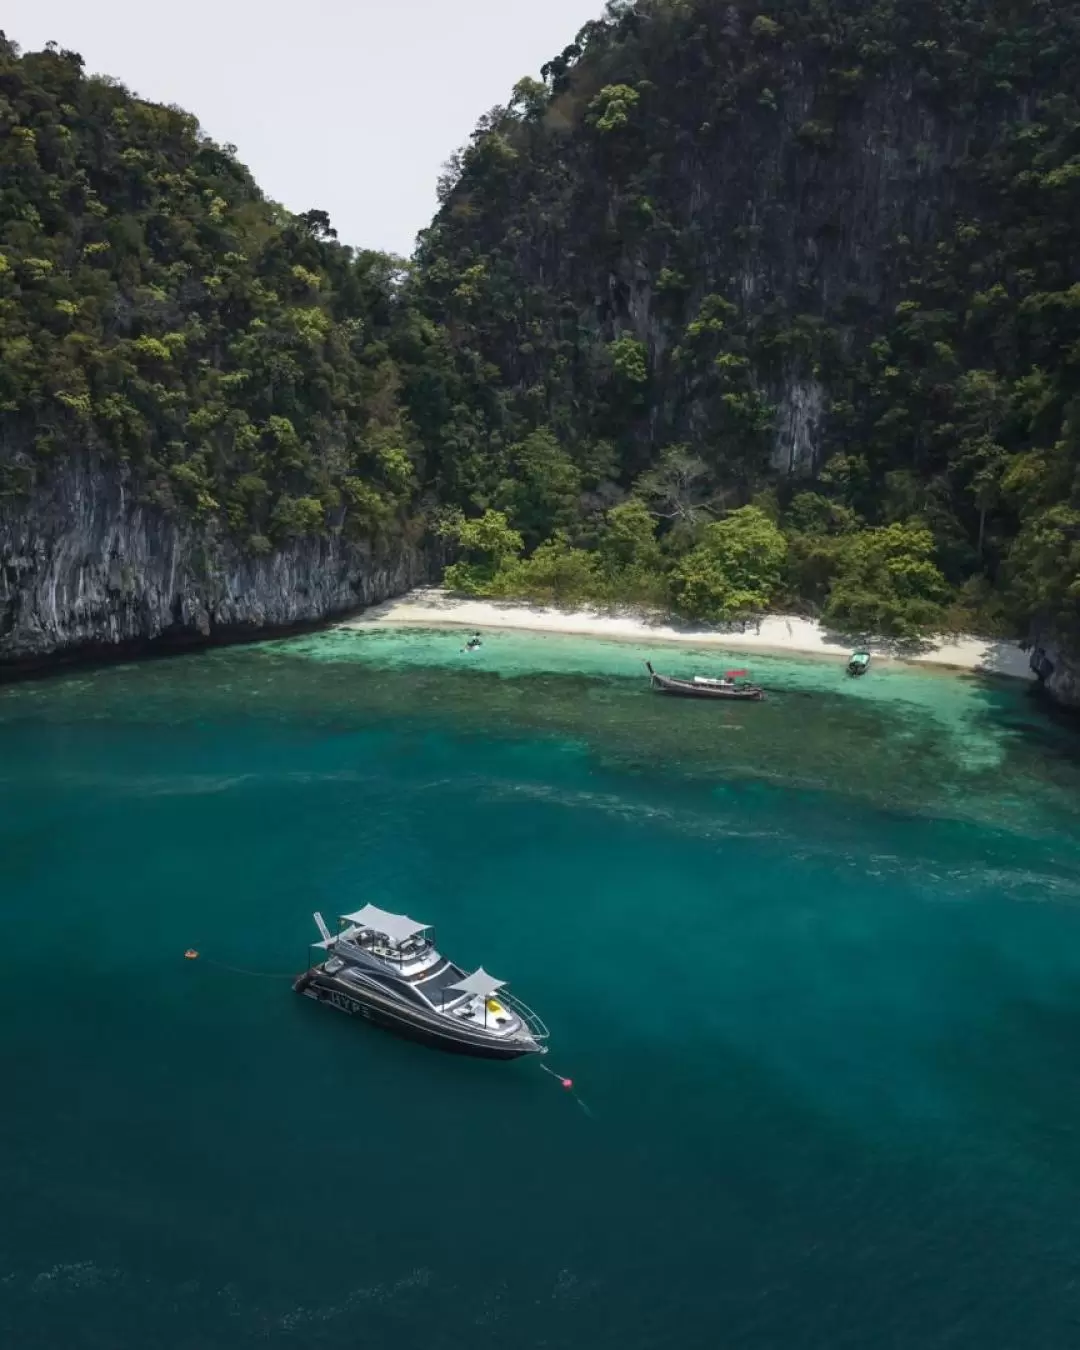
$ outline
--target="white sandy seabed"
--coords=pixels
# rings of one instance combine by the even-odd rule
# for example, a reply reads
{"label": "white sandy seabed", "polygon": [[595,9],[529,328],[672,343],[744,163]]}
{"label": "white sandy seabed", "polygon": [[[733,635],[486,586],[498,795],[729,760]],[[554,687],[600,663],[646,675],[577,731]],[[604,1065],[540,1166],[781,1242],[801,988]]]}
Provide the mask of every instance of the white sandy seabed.
{"label": "white sandy seabed", "polygon": [[[421,589],[367,610],[361,615],[340,625],[354,630],[372,626],[463,627],[481,630],[519,630],[648,643],[664,642],[715,647],[734,652],[759,651],[825,657],[847,657],[853,643],[826,631],[818,621],[798,616],[772,615],[746,626],[726,629],[678,627],[636,612],[601,612],[585,609],[567,611],[524,604],[458,598],[436,588]],[[884,640],[868,644],[875,657],[1029,680],[1033,679],[1026,654],[1016,642],[965,635],[949,635],[926,642],[915,652]]]}

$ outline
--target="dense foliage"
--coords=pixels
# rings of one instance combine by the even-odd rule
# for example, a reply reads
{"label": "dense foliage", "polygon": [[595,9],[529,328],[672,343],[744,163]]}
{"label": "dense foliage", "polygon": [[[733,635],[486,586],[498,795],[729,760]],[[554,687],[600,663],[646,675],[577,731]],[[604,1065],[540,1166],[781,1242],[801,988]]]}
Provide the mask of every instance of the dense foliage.
{"label": "dense foliage", "polygon": [[128,466],[134,488],[145,500],[231,531],[241,545],[258,553],[291,536],[341,528],[367,538],[408,528],[425,471],[420,439],[407,416],[401,390],[411,360],[422,363],[431,335],[397,303],[394,260],[339,246],[324,212],[294,217],[264,198],[231,150],[207,140],[186,112],[141,101],[110,80],[86,77],[80,56],[53,48],[21,57],[0,35],[0,494],[21,495],[64,453],[91,454]]}
{"label": "dense foliage", "polygon": [[[1072,237],[1080,203],[1080,9],[1061,0],[645,0],[612,3],[564,52],[482,119],[470,144],[448,164],[439,216],[420,244],[421,303],[453,340],[458,384],[453,414],[442,428],[443,491],[468,513],[502,510],[530,548],[546,530],[552,543],[513,570],[519,586],[610,595],[619,588],[598,561],[620,501],[645,505],[658,529],[646,540],[651,587],[636,567],[628,584],[711,616],[780,599],[810,606],[838,625],[906,632],[944,622],[1024,626],[1032,617],[1080,631],[1080,255]],[[760,572],[750,579],[715,542],[723,513],[754,502],[787,541],[782,557],[761,524]]]}
{"label": "dense foliage", "polygon": [[340,246],[323,212],[294,216],[264,198],[230,148],[209,142],[188,113],[143,102],[57,48],[22,56],[0,38],[0,495],[17,499],[71,452],[121,464],[142,499],[233,536],[243,549],[264,553],[291,536],[340,530],[363,540],[420,531],[430,519],[458,550],[448,581],[473,593],[665,605],[716,622],[778,604],[805,608],[841,628],[910,634],[945,623],[1024,628],[1033,618],[1080,637],[1080,260],[1071,235],[1080,207],[1080,9],[1057,0],[612,0],[603,15],[481,122],[440,183],[441,208],[412,265]]}

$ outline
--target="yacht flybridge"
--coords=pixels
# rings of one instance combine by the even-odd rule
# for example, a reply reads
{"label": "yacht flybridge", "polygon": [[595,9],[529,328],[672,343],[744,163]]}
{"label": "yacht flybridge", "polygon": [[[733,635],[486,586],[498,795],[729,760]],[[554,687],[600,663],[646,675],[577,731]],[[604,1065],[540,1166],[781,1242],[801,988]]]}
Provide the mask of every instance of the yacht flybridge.
{"label": "yacht flybridge", "polygon": [[469,974],[440,955],[434,945],[430,925],[368,905],[341,918],[339,932],[333,934],[319,912],[314,915],[322,939],[313,945],[326,953],[325,958],[305,971],[293,984],[296,992],[440,1049],[502,1060],[546,1052],[547,1027],[527,1006],[507,993],[505,984],[487,974],[482,967]]}

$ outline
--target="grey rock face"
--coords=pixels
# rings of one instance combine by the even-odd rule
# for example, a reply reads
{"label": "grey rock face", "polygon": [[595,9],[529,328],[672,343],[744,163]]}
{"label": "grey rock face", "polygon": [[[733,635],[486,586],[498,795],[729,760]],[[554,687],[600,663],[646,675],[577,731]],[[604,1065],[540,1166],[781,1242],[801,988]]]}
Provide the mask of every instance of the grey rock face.
{"label": "grey rock face", "polygon": [[68,458],[28,500],[0,505],[0,664],[37,660],[77,649],[140,643],[165,638],[196,642],[318,620],[384,600],[432,578],[432,554],[407,544],[381,551],[335,537],[298,539],[266,557],[246,557],[214,528],[201,529],[139,503],[124,472],[92,455]]}
{"label": "grey rock face", "polygon": [[1061,707],[1080,710],[1080,653],[1067,649],[1051,632],[1041,632],[1037,637],[1031,653],[1030,664],[1045,692]]}
{"label": "grey rock face", "polygon": [[[707,295],[721,295],[740,310],[729,326],[754,325],[766,314],[777,329],[821,325],[844,357],[855,357],[892,322],[912,271],[912,260],[953,239],[958,223],[994,210],[970,164],[971,147],[997,143],[1029,116],[1022,97],[1005,113],[1000,104],[956,107],[927,91],[904,65],[864,78],[836,102],[836,55],[796,46],[772,82],[779,96],[774,102],[731,91],[734,73],[722,74],[723,32],[743,43],[747,18],[739,9],[700,6],[702,30],[712,27],[716,68],[689,66],[678,86],[662,78],[660,65],[648,95],[652,160],[622,159],[605,138],[555,127],[536,151],[548,185],[539,210],[529,176],[509,203],[498,202],[468,228],[537,306],[544,295],[560,297],[560,306],[547,316],[545,342],[536,343],[534,308],[473,333],[470,340],[499,368],[509,388],[550,387],[557,378],[566,407],[588,405],[606,394],[605,346],[621,335],[631,335],[648,353],[650,410],[628,434],[640,441],[640,463],[668,443],[716,444],[717,395],[671,357]],[[847,395],[807,346],[793,343],[785,357],[751,352],[750,384],[775,413],[770,459],[777,472],[798,476],[812,473],[826,455],[830,404]],[[552,376],[550,352],[570,344],[575,350],[560,376]],[[657,285],[666,268],[683,279],[681,289]],[[455,231],[453,201],[443,212],[446,230]],[[648,223],[634,212],[647,196]],[[717,107],[720,88],[736,103]],[[466,180],[463,205],[476,209]]]}

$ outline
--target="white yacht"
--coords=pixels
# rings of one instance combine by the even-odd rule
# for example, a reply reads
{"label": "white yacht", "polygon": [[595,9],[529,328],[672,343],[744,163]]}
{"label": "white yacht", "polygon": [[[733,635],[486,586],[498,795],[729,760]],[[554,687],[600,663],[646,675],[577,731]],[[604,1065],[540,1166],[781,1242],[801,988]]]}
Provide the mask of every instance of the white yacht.
{"label": "white yacht", "polygon": [[322,939],[314,944],[326,957],[306,970],[293,984],[296,992],[440,1049],[502,1060],[546,1052],[547,1027],[531,1009],[508,993],[505,983],[490,976],[481,966],[469,974],[442,956],[435,947],[430,925],[368,905],[357,912],[341,916],[338,933],[332,933],[320,913],[313,915]]}

